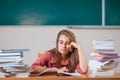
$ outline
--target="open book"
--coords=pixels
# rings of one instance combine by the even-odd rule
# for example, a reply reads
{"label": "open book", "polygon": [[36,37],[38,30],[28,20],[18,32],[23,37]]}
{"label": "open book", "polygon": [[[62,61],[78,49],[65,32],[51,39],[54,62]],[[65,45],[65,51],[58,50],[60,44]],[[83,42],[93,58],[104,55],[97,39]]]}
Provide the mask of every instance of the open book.
{"label": "open book", "polygon": [[39,76],[43,74],[52,70],[52,71],[56,71],[57,73],[57,75],[61,75],[74,76],[81,76],[81,74],[76,72],[75,73],[71,73],[67,72],[58,71],[58,68],[54,67],[50,68],[49,68],[43,71],[38,74]]}

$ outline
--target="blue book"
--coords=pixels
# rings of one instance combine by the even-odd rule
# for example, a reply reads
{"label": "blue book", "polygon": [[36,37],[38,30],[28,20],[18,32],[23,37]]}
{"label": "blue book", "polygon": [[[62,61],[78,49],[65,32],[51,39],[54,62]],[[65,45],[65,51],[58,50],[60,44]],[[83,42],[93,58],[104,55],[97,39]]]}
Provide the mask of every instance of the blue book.
{"label": "blue book", "polygon": [[11,52],[11,53],[14,52],[20,52],[29,51],[29,49],[1,49],[0,52],[4,53]]}

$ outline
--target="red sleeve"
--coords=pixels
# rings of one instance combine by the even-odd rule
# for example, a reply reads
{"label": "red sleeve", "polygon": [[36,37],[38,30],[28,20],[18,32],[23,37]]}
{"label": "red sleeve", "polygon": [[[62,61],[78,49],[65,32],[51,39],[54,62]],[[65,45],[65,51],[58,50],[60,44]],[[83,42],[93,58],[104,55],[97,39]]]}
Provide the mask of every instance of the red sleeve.
{"label": "red sleeve", "polygon": [[87,74],[88,72],[88,67],[87,70],[84,72],[82,71],[79,65],[80,64],[78,64],[76,69],[78,73],[79,72],[81,74]]}
{"label": "red sleeve", "polygon": [[51,52],[47,51],[43,54],[42,55],[40,58],[38,58],[31,66],[33,70],[36,66],[43,66],[48,65],[48,62],[50,57],[50,53]]}

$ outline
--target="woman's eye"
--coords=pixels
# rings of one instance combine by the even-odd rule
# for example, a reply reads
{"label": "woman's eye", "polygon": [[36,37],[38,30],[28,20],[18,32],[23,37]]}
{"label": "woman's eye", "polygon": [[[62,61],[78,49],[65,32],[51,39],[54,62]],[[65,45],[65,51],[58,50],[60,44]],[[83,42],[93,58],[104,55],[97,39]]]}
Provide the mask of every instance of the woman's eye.
{"label": "woman's eye", "polygon": [[62,44],[64,43],[60,41],[59,43]]}
{"label": "woman's eye", "polygon": [[69,42],[65,43],[68,45],[71,43]]}

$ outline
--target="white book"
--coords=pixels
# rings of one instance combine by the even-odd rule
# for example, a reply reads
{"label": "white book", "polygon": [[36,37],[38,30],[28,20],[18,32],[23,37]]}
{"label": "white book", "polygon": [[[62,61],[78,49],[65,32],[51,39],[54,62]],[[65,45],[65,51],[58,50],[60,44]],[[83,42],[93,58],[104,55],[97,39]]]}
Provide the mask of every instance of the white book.
{"label": "white book", "polygon": [[93,46],[114,46],[114,44],[112,43],[101,43],[97,44],[93,44]]}
{"label": "white book", "polygon": [[12,59],[17,59],[22,57],[20,56],[7,56],[5,57],[0,57],[0,60]]}
{"label": "white book", "polygon": [[5,59],[0,59],[0,63],[7,62],[20,62],[24,59],[20,58],[7,58]]}
{"label": "white book", "polygon": [[14,76],[17,77],[21,77],[19,78],[24,77],[29,77],[30,73],[28,72],[24,72],[26,73],[18,73]]}
{"label": "white book", "polygon": [[27,69],[7,69],[4,71],[9,72],[25,72],[29,70]]}
{"label": "white book", "polygon": [[113,45],[92,45],[95,47],[113,47]]}
{"label": "white book", "polygon": [[97,44],[108,43],[112,43],[113,45],[114,41],[115,40],[93,40],[93,44]]}
{"label": "white book", "polygon": [[21,69],[26,68],[27,68],[29,67],[25,64],[11,64],[7,66],[3,65],[5,66],[2,68],[7,69],[13,69],[18,68],[16,69],[21,68],[19,69],[23,68]]}
{"label": "white book", "polygon": [[0,78],[5,78],[5,75],[10,75],[7,73],[0,72]]}
{"label": "white book", "polygon": [[[1,62],[0,65],[0,67],[9,67],[14,65],[18,65],[18,63],[16,62]],[[20,64],[20,63],[19,62],[19,64]],[[21,64],[22,64],[22,63],[21,62]]]}
{"label": "white book", "polygon": [[114,74],[114,70],[107,70],[109,71],[100,72],[96,71],[92,71],[92,74],[91,72],[90,76],[97,77],[107,77],[105,76],[109,77],[107,76],[113,76]]}
{"label": "white book", "polygon": [[43,71],[38,74],[39,76],[51,70],[56,71],[58,75],[62,75],[61,74],[63,75],[74,76],[81,76],[81,74],[76,72],[75,73],[71,73],[67,72],[58,71],[58,68],[54,67],[53,68],[49,68]]}
{"label": "white book", "polygon": [[20,56],[23,54],[21,53],[0,53],[0,56],[17,56],[15,55]]}
{"label": "white book", "polygon": [[92,47],[95,49],[114,49],[114,47],[108,47],[102,46],[98,46],[96,47]]}
{"label": "white book", "polygon": [[112,60],[104,61],[106,62],[102,62],[95,60],[89,60],[89,61],[88,65],[91,66],[103,66],[111,61]]}
{"label": "white book", "polygon": [[1,52],[2,52],[1,48],[0,51]]}

